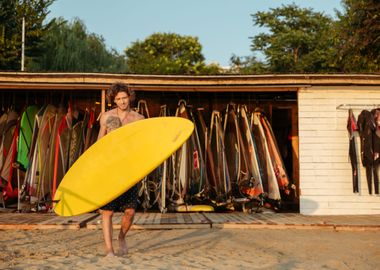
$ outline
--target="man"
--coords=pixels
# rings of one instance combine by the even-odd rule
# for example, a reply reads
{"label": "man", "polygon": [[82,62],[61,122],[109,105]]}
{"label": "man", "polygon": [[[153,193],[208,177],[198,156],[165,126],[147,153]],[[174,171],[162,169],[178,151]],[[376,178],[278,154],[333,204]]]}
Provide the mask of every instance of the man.
{"label": "man", "polygon": [[[112,225],[112,217],[114,212],[123,212],[124,214],[121,221],[121,229],[118,237],[119,249],[120,249],[119,254],[123,255],[128,252],[125,237],[132,224],[137,204],[137,198],[138,194],[137,186],[135,186],[111,202],[101,208],[103,233],[106,251],[106,256],[115,256],[112,241],[113,228]],[[99,130],[98,140],[119,127],[144,118],[144,117],[130,108],[131,104],[135,98],[135,94],[133,90],[129,89],[127,85],[120,83],[116,83],[111,86],[107,93],[108,100],[115,103],[116,107],[102,114],[100,121],[100,132]]]}

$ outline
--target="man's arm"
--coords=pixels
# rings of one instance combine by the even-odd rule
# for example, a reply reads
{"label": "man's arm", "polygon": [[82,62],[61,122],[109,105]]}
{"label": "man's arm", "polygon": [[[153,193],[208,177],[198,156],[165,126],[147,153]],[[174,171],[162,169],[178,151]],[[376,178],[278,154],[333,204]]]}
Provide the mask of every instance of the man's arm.
{"label": "man's arm", "polygon": [[102,137],[106,135],[106,116],[107,118],[106,114],[103,113],[101,116],[100,121],[100,129],[99,131],[97,140],[101,139]]}

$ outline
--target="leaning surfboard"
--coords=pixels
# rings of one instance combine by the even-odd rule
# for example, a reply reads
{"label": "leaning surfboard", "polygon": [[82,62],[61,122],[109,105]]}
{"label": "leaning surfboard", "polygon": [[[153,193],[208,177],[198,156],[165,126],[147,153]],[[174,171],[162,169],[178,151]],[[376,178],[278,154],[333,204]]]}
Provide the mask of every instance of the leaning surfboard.
{"label": "leaning surfboard", "polygon": [[95,143],[76,161],[63,178],[54,196],[54,210],[58,215],[71,216],[90,212],[99,208],[116,198],[129,189],[157,167],[182,145],[189,137],[193,131],[194,127],[193,123],[189,120],[177,117],[156,117],[131,123],[113,131]]}

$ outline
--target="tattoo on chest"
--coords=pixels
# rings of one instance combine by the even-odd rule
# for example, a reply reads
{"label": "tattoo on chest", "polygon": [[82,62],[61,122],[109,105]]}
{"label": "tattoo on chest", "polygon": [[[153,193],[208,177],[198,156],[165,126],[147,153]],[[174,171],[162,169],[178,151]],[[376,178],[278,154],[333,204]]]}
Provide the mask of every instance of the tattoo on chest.
{"label": "tattoo on chest", "polygon": [[118,117],[110,116],[109,116],[106,121],[106,127],[108,132],[112,131],[122,126],[122,124],[119,118]]}

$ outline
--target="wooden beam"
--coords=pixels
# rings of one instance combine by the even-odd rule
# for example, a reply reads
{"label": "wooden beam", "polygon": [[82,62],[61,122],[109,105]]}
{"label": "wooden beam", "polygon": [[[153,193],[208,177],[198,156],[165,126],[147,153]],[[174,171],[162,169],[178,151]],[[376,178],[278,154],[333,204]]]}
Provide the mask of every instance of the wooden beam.
{"label": "wooden beam", "polygon": [[252,91],[257,90],[264,91],[268,91],[272,88],[277,91],[281,88],[287,88],[288,91],[295,90],[299,87],[316,86],[340,86],[355,85],[380,87],[380,74],[278,74],[256,75],[230,75],[208,76],[143,75],[121,74],[87,73],[39,73],[17,72],[0,72],[0,89],[44,89],[48,90],[55,89],[87,89],[91,90],[102,89],[116,82],[120,82],[128,84],[138,89],[149,91],[216,91]]}

